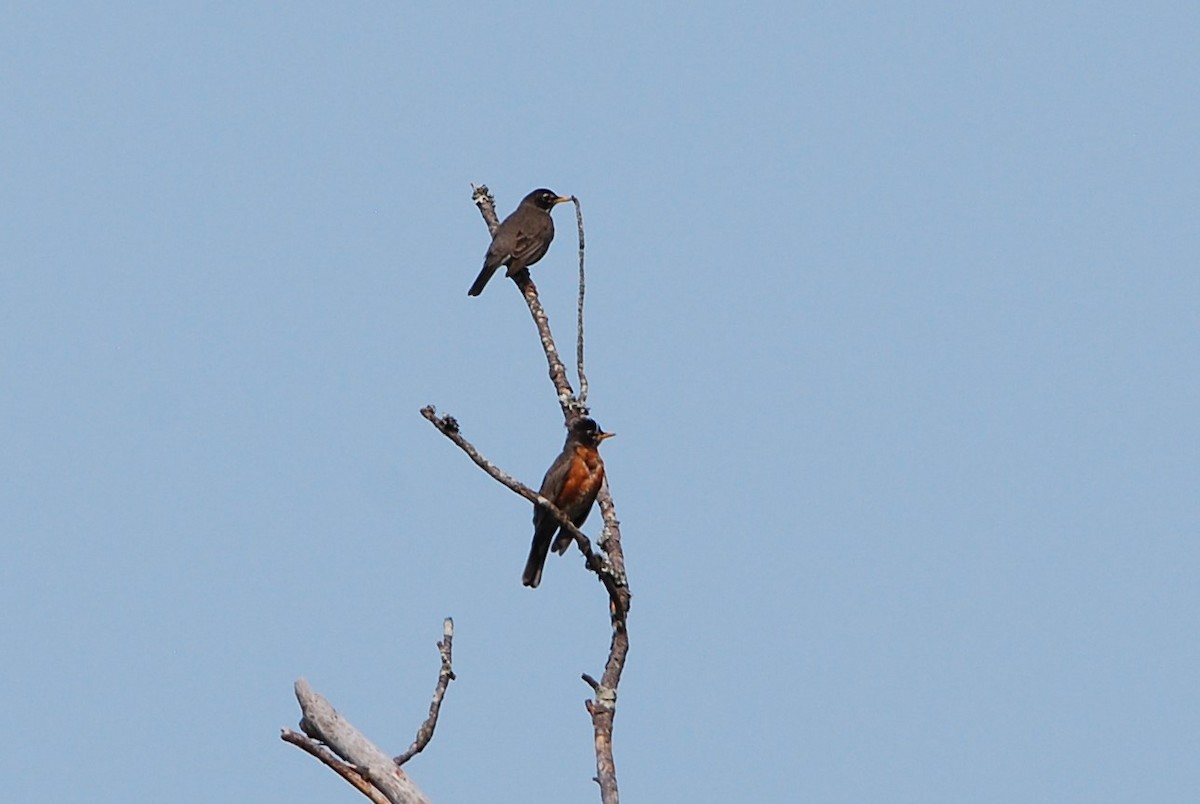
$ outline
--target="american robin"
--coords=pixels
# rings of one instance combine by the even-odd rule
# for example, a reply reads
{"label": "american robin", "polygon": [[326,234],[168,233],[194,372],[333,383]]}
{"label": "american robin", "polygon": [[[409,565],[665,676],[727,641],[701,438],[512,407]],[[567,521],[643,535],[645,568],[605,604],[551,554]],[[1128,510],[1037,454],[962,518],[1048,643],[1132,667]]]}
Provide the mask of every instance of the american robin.
{"label": "american robin", "polygon": [[[598,452],[599,443],[615,434],[602,431],[594,420],[581,417],[571,425],[562,451],[546,473],[538,494],[550,501],[570,518],[576,527],[580,527],[587,519],[605,475],[604,464]],[[534,588],[539,585],[544,565],[556,530],[559,536],[553,542],[553,549],[560,554],[564,553],[573,541],[572,537],[549,512],[536,504],[533,517],[534,529],[533,540],[523,576],[523,585]]]}
{"label": "american robin", "polygon": [[507,276],[511,277],[538,261],[545,255],[554,236],[554,226],[550,211],[554,206],[571,200],[545,188],[532,191],[522,200],[517,209],[501,222],[495,231],[492,241],[486,253],[482,270],[468,292],[468,296],[478,296],[499,266],[507,265]]}

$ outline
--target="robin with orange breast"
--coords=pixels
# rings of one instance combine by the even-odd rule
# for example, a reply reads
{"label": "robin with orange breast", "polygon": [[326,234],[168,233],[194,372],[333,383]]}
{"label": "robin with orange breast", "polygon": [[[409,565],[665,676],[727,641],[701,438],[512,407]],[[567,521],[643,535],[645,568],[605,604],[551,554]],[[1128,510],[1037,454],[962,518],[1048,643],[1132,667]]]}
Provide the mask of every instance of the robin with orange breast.
{"label": "robin with orange breast", "polygon": [[478,296],[500,265],[507,265],[507,276],[512,277],[539,261],[546,253],[554,235],[554,226],[550,211],[557,204],[571,201],[569,197],[560,197],[553,191],[543,188],[532,191],[522,200],[517,209],[501,222],[495,230],[480,273],[468,292],[468,296]]}
{"label": "robin with orange breast", "polygon": [[[599,443],[615,434],[602,431],[595,421],[589,418],[581,418],[574,421],[570,427],[562,452],[551,465],[544,478],[539,493],[567,515],[577,528],[582,526],[591,510],[605,475],[604,464],[598,452]],[[523,585],[534,588],[539,585],[544,565],[553,542],[553,549],[560,554],[564,554],[574,539],[547,510],[536,504],[533,518],[534,528],[533,540],[523,576]]]}

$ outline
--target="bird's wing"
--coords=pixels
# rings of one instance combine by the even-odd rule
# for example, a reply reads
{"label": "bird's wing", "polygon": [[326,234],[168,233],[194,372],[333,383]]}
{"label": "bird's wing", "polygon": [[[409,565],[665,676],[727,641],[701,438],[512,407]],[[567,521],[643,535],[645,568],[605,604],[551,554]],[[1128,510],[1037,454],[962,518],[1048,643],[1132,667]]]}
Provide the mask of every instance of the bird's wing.
{"label": "bird's wing", "polygon": [[[535,587],[539,584],[544,563],[549,553],[553,537],[560,525],[541,505],[535,505],[533,514],[534,532],[530,550],[523,576],[523,583],[527,586]],[[557,501],[568,476],[571,460],[571,451],[565,450],[553,463],[544,478],[538,494],[552,502]]]}
{"label": "bird's wing", "polygon": [[516,231],[511,250],[512,257],[527,266],[537,262],[546,252],[553,235],[552,227],[549,232],[546,231],[547,227],[543,225],[524,227]]}
{"label": "bird's wing", "polygon": [[493,270],[508,260],[510,255],[507,252],[497,249],[493,243],[489,248],[485,254],[483,265],[483,270]]}
{"label": "bird's wing", "polygon": [[515,233],[501,227],[496,233],[486,252],[484,263],[487,267],[496,267],[508,261],[514,252]]}
{"label": "bird's wing", "polygon": [[[564,450],[555,460],[546,473],[539,491],[539,495],[556,504],[568,479],[573,453],[569,450]],[[544,518],[550,516],[541,505],[536,505],[534,512],[534,522],[535,526]]]}

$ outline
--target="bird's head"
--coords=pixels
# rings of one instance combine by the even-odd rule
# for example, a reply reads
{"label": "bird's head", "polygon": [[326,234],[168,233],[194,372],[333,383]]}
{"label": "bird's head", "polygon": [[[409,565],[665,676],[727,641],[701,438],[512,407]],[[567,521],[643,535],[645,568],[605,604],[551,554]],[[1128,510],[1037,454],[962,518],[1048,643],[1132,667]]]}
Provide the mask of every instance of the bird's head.
{"label": "bird's head", "polygon": [[541,188],[531,192],[522,200],[521,205],[525,205],[530,204],[547,211],[551,209],[557,204],[571,201],[571,197],[561,197],[549,189]]}
{"label": "bird's head", "polygon": [[572,425],[570,431],[570,437],[586,445],[595,446],[602,441],[615,435],[615,433],[602,431],[598,424],[591,418],[584,417],[576,420]]}

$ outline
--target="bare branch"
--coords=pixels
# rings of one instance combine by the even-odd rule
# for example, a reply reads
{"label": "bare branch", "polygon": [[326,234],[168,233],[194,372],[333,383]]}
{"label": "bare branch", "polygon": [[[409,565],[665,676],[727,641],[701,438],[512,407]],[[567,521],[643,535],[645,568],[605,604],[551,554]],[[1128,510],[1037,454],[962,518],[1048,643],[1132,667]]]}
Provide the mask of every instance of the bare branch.
{"label": "bare branch", "polygon": [[588,385],[584,365],[584,311],[585,289],[586,285],[584,265],[585,245],[584,225],[580,202],[576,196],[572,195],[571,199],[575,206],[577,222],[579,258],[579,284],[577,306],[577,341],[576,345],[577,371],[580,385],[579,398],[580,405],[586,405],[588,393]]}
{"label": "bare branch", "polygon": [[453,619],[445,618],[443,625],[443,639],[437,643],[441,660],[441,667],[427,719],[419,729],[415,740],[405,752],[394,759],[396,765],[401,766],[425,748],[432,738],[436,726],[441,704],[450,681],[455,680],[452,663]]}
{"label": "bare branch", "polygon": [[627,621],[631,600],[625,569],[619,522],[606,478],[597,498],[605,525],[599,544],[608,557],[607,563],[616,581],[610,589],[610,611],[612,630],[609,656],[599,684],[589,677],[584,679],[592,688],[595,697],[585,703],[593,724],[597,770],[596,782],[600,785],[603,804],[617,804],[619,797],[612,747],[612,736],[616,705],[617,691],[624,668],[629,647]]}
{"label": "bare branch", "polygon": [[372,786],[356,768],[340,760],[330,751],[315,740],[303,734],[285,729],[281,732],[281,739],[298,747],[315,757],[339,775],[375,804],[389,804],[388,799]]}
{"label": "bare branch", "polygon": [[[323,744],[334,754],[354,769],[355,773],[392,804],[429,804],[428,799],[393,761],[336,711],[323,696],[316,693],[303,678],[295,681],[295,691],[303,716],[299,727],[308,737]],[[286,736],[295,732],[284,732],[283,739],[301,745]],[[351,783],[358,787],[349,775],[339,773]]]}
{"label": "bare branch", "polygon": [[525,269],[512,278],[517,283],[526,302],[539,334],[540,341],[548,363],[550,378],[556,390],[556,395],[565,419],[568,423],[579,416],[587,415],[588,411],[587,407],[578,401],[575,395],[551,333],[547,315],[540,301],[536,286]]}
{"label": "bare branch", "polygon": [[[599,505],[604,525],[599,544],[601,548],[608,556],[611,570],[618,579],[622,588],[628,588],[621,542],[620,523],[616,516],[615,506],[606,476],[597,496],[597,501]],[[627,613],[629,609],[629,600],[625,599],[622,607]]]}
{"label": "bare branch", "polygon": [[479,209],[489,230],[489,234],[494,235],[496,229],[499,225],[499,220],[495,211],[495,200],[487,186],[483,185],[476,186],[472,184],[472,199]]}

